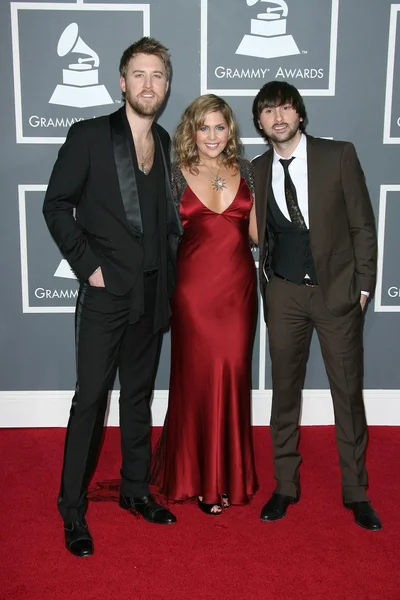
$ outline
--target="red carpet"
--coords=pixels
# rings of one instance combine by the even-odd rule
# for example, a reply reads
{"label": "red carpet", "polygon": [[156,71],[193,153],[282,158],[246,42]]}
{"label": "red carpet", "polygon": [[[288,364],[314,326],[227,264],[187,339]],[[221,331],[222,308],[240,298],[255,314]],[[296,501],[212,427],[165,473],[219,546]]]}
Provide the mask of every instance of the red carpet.
{"label": "red carpet", "polygon": [[[64,549],[62,525],[56,509],[56,497],[61,465],[64,430],[0,430],[1,473],[1,555],[0,600],[151,600],[155,599],[188,600],[194,599],[209,600],[312,600],[400,600],[400,594],[400,492],[400,430],[395,428],[371,428],[368,461],[370,480],[370,497],[385,526],[381,532],[364,531],[354,524],[352,514],[341,506],[340,481],[333,427],[311,427],[302,429],[301,449],[303,453],[301,502],[290,508],[287,517],[279,522],[268,524],[259,522],[259,512],[273,488],[270,441],[267,428],[255,428],[256,459],[261,488],[250,506],[239,508],[232,507],[220,517],[210,517],[201,513],[195,504],[176,505],[172,507],[180,522],[176,526],[164,527],[149,524],[120,509],[115,502],[90,503],[88,518],[95,543],[95,556],[85,559],[74,558]],[[108,429],[102,453],[93,482],[117,478],[119,473],[119,429]]]}

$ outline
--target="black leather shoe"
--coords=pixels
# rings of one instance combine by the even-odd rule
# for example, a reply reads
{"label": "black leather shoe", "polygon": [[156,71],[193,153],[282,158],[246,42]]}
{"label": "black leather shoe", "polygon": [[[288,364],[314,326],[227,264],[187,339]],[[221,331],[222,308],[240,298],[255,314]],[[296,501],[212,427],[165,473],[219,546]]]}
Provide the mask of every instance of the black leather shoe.
{"label": "black leather shoe", "polygon": [[161,505],[155,502],[151,496],[137,497],[129,497],[121,494],[119,504],[122,509],[135,511],[142,515],[145,520],[157,524],[172,524],[176,522],[176,517],[167,509]]}
{"label": "black leather shoe", "polygon": [[368,501],[361,501],[357,502],[352,502],[348,503],[344,502],[344,505],[347,509],[352,510],[355,518],[355,522],[360,526],[368,530],[377,531],[382,529],[382,525],[378,516]]}
{"label": "black leather shoe", "polygon": [[278,520],[282,518],[286,515],[287,509],[290,504],[294,504],[298,502],[298,499],[293,497],[276,493],[274,493],[270,499],[264,506],[261,512],[260,519],[263,521],[274,521]]}
{"label": "black leather shoe", "polygon": [[93,542],[86,520],[84,520],[68,523],[64,525],[65,539],[66,548],[74,555],[80,557],[84,557],[92,555],[94,551],[93,546]]}

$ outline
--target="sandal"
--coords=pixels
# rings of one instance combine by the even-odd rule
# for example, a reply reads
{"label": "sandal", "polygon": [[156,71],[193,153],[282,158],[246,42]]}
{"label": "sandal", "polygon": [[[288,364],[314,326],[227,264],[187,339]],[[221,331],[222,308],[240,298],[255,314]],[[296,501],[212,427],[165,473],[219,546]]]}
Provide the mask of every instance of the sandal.
{"label": "sandal", "polygon": [[[214,516],[218,516],[223,513],[222,512],[222,506],[217,503],[211,504],[203,503],[198,496],[197,501],[198,505],[201,511],[207,514]],[[220,511],[215,512],[211,510],[215,507],[219,507]]]}
{"label": "sandal", "polygon": [[228,495],[224,493],[222,495],[221,493],[222,501],[222,507],[223,509],[227,509],[231,506],[229,502]]}

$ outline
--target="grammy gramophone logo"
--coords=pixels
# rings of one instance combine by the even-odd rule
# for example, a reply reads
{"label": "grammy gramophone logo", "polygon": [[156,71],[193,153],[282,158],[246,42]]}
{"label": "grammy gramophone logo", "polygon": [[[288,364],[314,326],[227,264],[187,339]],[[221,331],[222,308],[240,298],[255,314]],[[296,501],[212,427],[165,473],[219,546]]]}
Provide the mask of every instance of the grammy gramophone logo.
{"label": "grammy gramophone logo", "polygon": [[50,104],[82,108],[113,104],[113,101],[105,86],[99,83],[99,71],[98,69],[100,62],[98,54],[87,45],[79,36],[77,23],[71,23],[65,29],[61,35],[57,47],[57,53],[59,57],[64,57],[70,54],[78,54],[82,55],[73,63],[62,70],[62,79],[63,83],[57,85],[49,101]]}
{"label": "grammy gramophone logo", "polygon": [[55,277],[69,279],[76,279],[76,276],[66,259],[62,259],[59,264],[53,276]]}
{"label": "grammy gramophone logo", "polygon": [[251,33],[244,36],[236,51],[236,54],[269,59],[270,58],[289,56],[300,54],[300,51],[292,35],[286,33],[286,29],[288,12],[288,4],[283,0],[245,0],[249,7],[254,6],[257,2],[266,3],[274,6],[268,6],[265,12],[259,13],[256,18],[251,18]]}

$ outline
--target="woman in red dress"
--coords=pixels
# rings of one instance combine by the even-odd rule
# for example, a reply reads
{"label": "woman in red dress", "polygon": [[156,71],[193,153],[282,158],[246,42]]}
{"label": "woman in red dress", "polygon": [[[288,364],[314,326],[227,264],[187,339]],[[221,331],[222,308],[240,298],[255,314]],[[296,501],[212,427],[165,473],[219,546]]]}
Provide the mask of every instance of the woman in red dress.
{"label": "woman in red dress", "polygon": [[251,357],[257,310],[256,272],[248,237],[257,243],[257,236],[254,207],[252,165],[240,157],[241,147],[236,125],[231,109],[223,99],[211,94],[196,99],[186,110],[176,132],[174,143],[177,161],[172,170],[174,194],[184,229],[178,255],[177,286],[172,301],[171,340],[171,369],[168,410],[162,436],[154,454],[152,480],[170,501],[183,501],[196,497],[203,512],[216,515],[231,504],[243,505],[250,500],[258,487],[255,471],[251,425]]}

